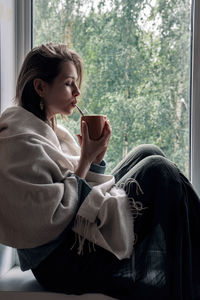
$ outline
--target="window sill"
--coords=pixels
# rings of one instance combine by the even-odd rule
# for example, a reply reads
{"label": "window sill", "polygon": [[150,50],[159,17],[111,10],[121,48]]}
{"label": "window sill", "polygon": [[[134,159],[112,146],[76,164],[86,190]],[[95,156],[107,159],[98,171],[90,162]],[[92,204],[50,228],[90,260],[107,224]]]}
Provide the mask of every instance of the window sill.
{"label": "window sill", "polygon": [[0,299],[13,300],[38,300],[79,300],[114,300],[114,298],[101,294],[86,294],[78,296],[76,295],[70,295],[54,293],[51,293],[42,288],[38,283],[34,277],[31,271],[22,272],[18,266],[17,265],[0,278]]}

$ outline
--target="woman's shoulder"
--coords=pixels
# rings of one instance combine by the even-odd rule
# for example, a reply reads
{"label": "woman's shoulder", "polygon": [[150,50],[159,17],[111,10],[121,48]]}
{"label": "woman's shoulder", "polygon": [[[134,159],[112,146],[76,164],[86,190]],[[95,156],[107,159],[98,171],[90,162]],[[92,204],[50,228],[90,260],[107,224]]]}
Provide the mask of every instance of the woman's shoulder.
{"label": "woman's shoulder", "polygon": [[5,125],[14,131],[20,131],[18,130],[25,131],[30,127],[35,125],[35,123],[42,122],[44,121],[40,120],[34,115],[33,114],[22,107],[20,106],[14,106],[13,104],[13,106],[6,108],[2,113],[0,117],[0,126]]}
{"label": "woman's shoulder", "polygon": [[34,137],[38,140],[45,140],[52,143],[57,147],[59,147],[59,142],[57,137],[55,133],[51,127],[32,113],[28,111],[22,107],[18,106],[13,106],[6,109],[2,114],[0,118],[0,138],[10,140],[19,140],[24,138],[26,140],[28,136],[29,138]]}

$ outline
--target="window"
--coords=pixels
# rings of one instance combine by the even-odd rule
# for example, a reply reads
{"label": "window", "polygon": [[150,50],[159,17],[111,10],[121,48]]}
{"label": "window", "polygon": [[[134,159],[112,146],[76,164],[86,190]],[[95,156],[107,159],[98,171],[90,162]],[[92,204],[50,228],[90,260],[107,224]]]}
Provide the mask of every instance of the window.
{"label": "window", "polygon": [[[33,20],[34,26],[33,35],[34,46],[42,42],[53,41],[57,42],[62,41],[66,41],[70,42],[71,35],[69,29],[73,29],[76,37],[77,49],[81,54],[81,42],[79,43],[77,32],[78,28],[73,25],[72,27],[68,26],[64,31],[63,28],[64,24],[63,19],[68,22],[76,17],[78,21],[84,20],[84,24],[88,26],[87,19],[90,11],[94,16],[89,25],[93,23],[92,27],[88,27],[87,30],[82,28],[82,35],[86,34],[85,41],[87,48],[86,54],[90,53],[91,65],[86,61],[85,72],[85,85],[83,86],[82,97],[80,101],[81,107],[87,106],[85,107],[92,112],[101,107],[100,99],[97,94],[95,94],[98,101],[99,101],[100,107],[97,106],[93,111],[92,103],[87,103],[87,93],[88,89],[95,90],[96,87],[99,81],[95,82],[90,82],[90,70],[94,75],[96,61],[92,51],[93,49],[102,57],[102,53],[97,51],[95,38],[92,39],[92,32],[98,29],[94,27],[99,24],[94,22],[98,21],[94,14],[97,12],[97,9],[101,10],[102,18],[105,11],[110,12],[112,5],[104,5],[104,10],[102,5],[109,2],[102,1],[100,7],[91,7],[92,2],[88,0],[84,2],[78,3],[78,0],[74,1],[74,3],[77,7],[73,14],[66,6],[66,16],[64,16],[62,9],[65,1],[61,0],[59,1],[33,0],[33,4],[34,16]],[[194,18],[192,24],[194,23],[194,27],[192,31],[193,35],[192,64],[193,63],[191,83],[192,93],[191,120],[191,128],[189,131],[189,109],[185,115],[186,121],[186,127],[184,128],[185,132],[186,145],[188,148],[190,138],[191,139],[191,179],[200,195],[200,184],[199,180],[200,176],[200,137],[199,133],[200,123],[200,104],[199,100],[200,90],[199,78],[200,70],[200,58],[199,54],[200,44],[200,1],[193,0],[194,14]],[[5,74],[5,70],[8,70],[8,66],[6,58],[9,57],[9,65],[14,66],[12,55],[15,54],[16,66],[17,67],[16,74],[18,72],[25,54],[30,50],[31,44],[31,0],[25,0],[23,1],[16,1],[16,9],[13,8],[13,13],[15,10],[16,16],[16,37],[14,38],[13,34],[9,34],[5,40],[4,37],[10,29],[6,23],[4,27],[3,19],[7,20],[7,14],[10,10],[1,10],[0,19],[1,31],[1,67],[1,74]],[[190,29],[191,25],[190,22],[190,12],[191,2],[185,1],[166,1],[159,1],[160,5],[160,8],[165,7],[165,3],[171,7],[171,14],[169,17],[175,16],[178,10],[172,10],[171,6],[174,2],[181,7],[187,4],[186,9],[184,9],[185,13],[189,15],[186,21],[186,25],[182,24],[181,26],[186,26],[187,39],[188,43],[187,50],[182,58],[186,62],[190,65]],[[159,2],[147,1],[141,5],[140,19],[142,16],[142,10],[144,15],[144,20],[139,22],[139,33],[142,34],[142,30],[147,29],[150,31],[154,28],[158,28],[153,25],[153,20],[156,22],[157,26],[161,26],[159,19],[153,19],[153,15],[148,15],[153,8],[152,14],[155,10],[155,4]],[[12,103],[12,98],[14,95],[14,80],[12,79],[13,84],[10,83],[10,76],[8,80],[1,78],[1,111]],[[134,131],[127,131],[128,135],[127,142],[122,133],[121,135],[124,145],[120,151],[120,155],[116,159],[119,160],[123,154],[123,148],[125,152],[131,148],[131,142],[136,144],[136,143],[141,141],[130,140],[130,132],[135,132]],[[108,18],[104,27],[98,27],[101,29],[107,34],[107,45],[112,46],[111,41],[108,45],[109,39],[109,33],[108,32],[109,26],[114,29],[116,28],[116,24],[112,24],[110,19]],[[2,274],[4,267],[2,262],[6,255],[10,256],[10,247],[5,252],[5,246],[0,245],[0,256],[1,260],[0,273]],[[76,112],[66,125],[72,129],[79,128],[78,119],[79,121],[79,116]],[[106,90],[104,97],[105,103],[108,104],[109,113],[108,115],[112,122],[110,115],[112,111],[112,101],[109,109],[110,98],[108,97],[113,91]],[[131,110],[134,110],[136,117],[142,113],[138,108],[136,111],[135,98],[131,104]],[[120,86],[124,87],[120,79],[124,77],[119,75],[119,80],[116,82],[120,85],[116,96],[121,95],[119,91],[121,91]],[[98,89],[107,87],[110,82],[106,83],[106,76],[103,77],[102,85]],[[60,26],[59,30],[54,31],[54,22],[60,22]],[[110,66],[109,63],[112,58],[108,54],[104,64]],[[189,90],[190,88],[187,80],[185,85],[188,90],[187,104],[189,105]],[[187,149],[187,155],[183,157],[186,162],[185,165],[187,169],[189,151]],[[117,58],[118,53],[118,59],[116,59],[116,65],[120,59],[121,60],[120,52],[116,52],[115,57]],[[141,77],[145,75],[143,66],[141,63],[140,73]],[[144,50],[144,57],[148,62],[148,54],[152,53]],[[149,68],[149,79],[150,83],[154,74]],[[179,13],[179,20],[185,21],[184,14]],[[149,46],[153,40],[153,36],[151,40],[151,34],[147,32],[144,36],[149,34]],[[15,75],[15,71],[9,68],[9,74],[13,77]],[[7,43],[11,43],[10,40],[12,40],[12,44],[16,39],[16,50],[13,44],[7,46]],[[187,64],[187,71],[188,73],[186,77],[189,78],[190,68]],[[104,40],[100,40],[97,34],[97,40],[103,44],[104,44]],[[113,137],[115,140],[119,133],[113,133]],[[150,104],[147,97],[146,102],[147,109]],[[105,75],[104,73],[96,74],[98,80],[100,78],[100,74]],[[117,151],[118,145],[116,149],[113,148],[109,150],[112,155],[112,150]],[[87,8],[87,14],[85,13],[85,9],[81,8],[85,5]],[[59,32],[66,33],[64,36],[58,35]],[[14,6],[14,1],[6,1],[7,4],[13,3]],[[145,3],[149,3],[149,9],[145,7]],[[165,73],[163,76],[163,86],[165,83]],[[111,156],[109,164],[112,166],[112,156]],[[145,15],[150,20],[145,22]],[[12,31],[14,32],[14,25],[11,24]],[[69,0],[67,4],[68,6],[72,2],[73,1]],[[91,40],[88,38],[91,30]],[[121,120],[120,133],[123,124]],[[143,140],[140,142],[148,142],[148,140]],[[175,36],[175,28],[172,26]],[[7,261],[13,261],[10,257]],[[5,2],[0,1],[0,5],[2,2],[5,6]],[[54,10],[56,4],[59,6]],[[9,54],[8,50],[14,52]],[[84,3],[88,3],[88,7],[84,4]],[[75,46],[75,41],[73,41],[73,46]],[[150,93],[151,99],[154,97]],[[191,132],[191,138],[189,136],[189,132]],[[108,53],[109,48],[104,54]],[[14,17],[12,17],[12,21],[14,22]],[[151,50],[150,46],[146,48]],[[164,85],[165,91],[167,91],[167,89]],[[48,1],[48,8],[46,11],[47,5]],[[76,24],[80,24],[77,20]],[[148,27],[145,23],[149,23]],[[146,89],[149,87],[144,85]],[[141,85],[139,89],[143,89]],[[111,98],[115,100],[119,98]],[[7,271],[7,266],[4,266]],[[136,3],[135,0],[131,2]],[[119,7],[119,12],[120,10],[122,7]],[[4,69],[4,62],[6,68]],[[167,120],[167,113],[165,117]],[[116,3],[115,1],[110,3]],[[166,47],[168,49],[168,43]],[[5,51],[6,55],[3,55]],[[138,79],[136,76],[134,79]],[[141,90],[137,91],[141,93]],[[161,60],[160,63],[164,61]],[[125,0],[122,2],[125,3]],[[117,110],[118,113],[119,108]],[[43,11],[42,7],[43,4]]]}
{"label": "window", "polygon": [[[48,42],[64,42],[81,54],[85,65],[85,83],[82,89],[82,96],[79,103],[81,107],[91,113],[102,113],[107,115],[112,125],[113,133],[106,159],[108,166],[108,173],[125,154],[138,144],[145,143],[153,143],[159,146],[170,159],[174,161],[187,176],[189,175],[189,122],[190,100],[191,14],[191,0],[170,1],[156,0],[145,1],[141,0],[106,0],[102,1],[86,0],[69,1],[55,0],[48,1],[40,0],[33,0],[33,46]],[[75,133],[79,133],[79,112],[74,112],[65,125]]]}
{"label": "window", "polygon": [[[90,68],[86,69],[85,80],[85,86],[83,86],[82,97],[80,101],[82,107],[86,106],[88,110],[94,111],[98,108],[98,104],[95,109],[87,104],[87,93],[88,89],[94,90],[98,82],[99,81],[90,83],[89,79],[91,78],[89,71],[95,71],[95,58],[93,55],[92,49],[96,50],[95,45],[96,41],[93,36],[90,41],[89,38],[90,30],[92,34],[98,24],[94,14],[101,8],[102,18],[105,11],[110,12],[112,5],[110,4],[104,5],[104,9],[102,5],[109,2],[101,1],[101,5],[91,8],[92,1],[87,1],[78,3],[78,0],[74,1],[68,0],[67,6],[72,2],[77,6],[73,14],[66,6],[66,16],[63,15],[62,10],[65,1],[61,0],[59,1],[33,0],[34,19],[33,17],[34,29],[33,31],[34,35],[34,45],[51,40],[57,42],[61,40],[71,42],[69,37],[73,37],[69,30],[67,35],[62,36],[58,36],[58,32],[66,32],[62,30],[64,25],[63,19],[68,22],[76,17],[78,21],[85,20],[83,24],[87,25],[89,23],[86,22],[89,12],[93,13],[94,17],[91,21],[92,27],[88,27],[86,34],[85,42],[88,46],[87,53],[91,54],[91,63]],[[14,81],[13,77],[15,76],[13,55],[16,55],[15,59],[17,68],[16,73],[18,72],[25,54],[30,50],[31,44],[31,0],[25,0],[23,1],[15,1],[16,8],[13,7],[13,13],[16,12],[16,31],[14,37],[14,16],[10,17],[10,6],[7,10],[1,8],[0,20],[1,46],[1,51],[0,55],[1,63],[0,68],[1,74],[9,73],[9,77],[7,80],[7,75],[1,78],[1,112],[8,106],[12,104],[12,99],[14,95]],[[186,120],[186,125],[185,134],[187,142],[186,143],[188,148],[189,142],[189,131],[191,131],[191,179],[196,189],[200,194],[200,184],[199,180],[200,176],[200,137],[199,133],[200,123],[200,104],[199,100],[200,90],[199,78],[200,70],[200,58],[199,54],[200,44],[200,1],[193,0],[194,14],[194,19],[192,25],[194,22],[193,35],[193,42],[192,61],[193,65],[191,83],[192,92],[191,121],[191,130],[189,130],[189,114],[187,111]],[[188,45],[186,56],[184,56],[190,65],[190,55],[189,51],[190,43],[190,12],[191,2],[178,0],[176,1],[163,1],[159,1],[160,7],[169,5],[169,8],[176,2],[175,5],[180,4],[180,7],[186,5],[185,13],[189,14],[186,21],[186,25],[182,24],[186,29]],[[160,26],[161,26],[159,19],[154,19],[148,13],[153,9],[152,14],[155,10],[155,4],[159,2],[147,1],[140,5],[141,8],[140,17],[142,17],[142,11],[148,18],[150,23],[149,26],[145,25],[145,19],[140,21],[139,26],[140,32],[142,35],[142,29],[150,29],[155,28],[153,24],[153,20]],[[12,255],[9,248],[5,251],[6,247],[1,245],[0,246],[0,256],[1,260],[0,265],[0,273],[4,272],[3,269],[8,270],[7,262],[3,267],[3,257],[11,257],[5,260],[10,264],[12,260]],[[67,127],[71,126],[71,128],[79,127],[78,121],[79,116],[76,112],[72,119],[67,123]],[[123,134],[121,135],[124,140],[124,146],[121,150],[119,156],[123,155],[123,149],[131,149],[130,138],[130,131],[127,131],[128,135],[128,146]],[[116,24],[111,24],[111,19],[108,18],[105,25],[102,29],[108,34],[109,24],[111,28],[116,29]],[[106,104],[108,103],[108,109],[110,101],[109,94],[107,91],[104,95]],[[131,110],[135,110],[135,115],[142,113],[138,110],[135,109],[134,100],[131,103]],[[0,5],[14,5],[14,1],[10,1],[4,2],[0,0]],[[60,26],[59,30],[53,31],[54,22],[60,22]],[[80,43],[76,37],[77,51],[81,49],[81,42]],[[108,54],[105,64],[109,64],[112,59]],[[116,58],[116,65],[121,58],[119,53],[121,52],[117,52],[115,58],[118,54],[118,61]],[[102,81],[102,89],[106,87],[110,82],[107,83]],[[179,14],[179,19],[185,22],[184,15]],[[171,17],[178,12],[176,10],[171,10]],[[75,26],[69,27],[68,24],[68,29],[79,30]],[[145,10],[145,3],[149,3],[150,8]],[[118,81],[119,86],[123,86],[120,80],[124,76],[120,77]],[[143,77],[143,65],[141,65],[140,73]],[[149,70],[149,80],[152,81],[152,74]],[[56,2],[58,4],[58,8],[54,10],[53,5],[55,6]],[[5,20],[10,20],[10,25],[4,23]],[[112,111],[112,104],[109,111],[109,119]],[[101,108],[101,103],[97,94],[96,96]],[[186,166],[188,162],[188,153],[186,156]],[[123,129],[121,120],[120,132]],[[119,87],[117,94],[121,96]],[[38,6],[43,4],[43,10]],[[187,104],[189,105],[189,96],[188,94]],[[186,66],[189,73],[190,71],[190,67]],[[114,136],[115,139],[118,135],[118,131]],[[110,159],[110,164],[112,168],[112,159]],[[16,48],[15,50],[14,43],[16,39]],[[112,96],[113,89],[109,92]],[[87,14],[84,12],[87,6]],[[78,38],[77,32],[73,31]],[[112,52],[105,51],[104,54]],[[86,60],[86,67],[88,66],[88,62]],[[146,100],[146,101],[148,106],[150,102]],[[101,40],[102,45],[105,40]],[[103,76],[104,81],[107,76]],[[187,86],[188,92],[189,94],[189,86]],[[137,143],[133,139],[132,143]],[[151,41],[149,37],[149,46]],[[75,45],[75,41],[73,41],[73,46]],[[147,52],[145,58],[148,58]],[[115,153],[109,150],[111,154]],[[48,1],[48,10],[46,10],[47,6]],[[123,8],[120,6],[119,11]],[[83,36],[84,38],[84,31],[82,31]],[[10,33],[10,29],[12,30],[12,34]],[[107,43],[108,39],[109,35],[107,35]],[[108,46],[112,46],[111,42]],[[98,54],[102,56],[102,52]],[[119,99],[113,97],[114,100]],[[88,3],[88,8],[87,5],[83,3]],[[172,25],[172,29],[175,30],[175,29]],[[97,34],[97,39],[100,39]],[[117,159],[122,158],[117,156]],[[135,0],[131,2],[136,3]],[[48,28],[48,31],[44,31]],[[142,23],[144,24],[142,28]]]}

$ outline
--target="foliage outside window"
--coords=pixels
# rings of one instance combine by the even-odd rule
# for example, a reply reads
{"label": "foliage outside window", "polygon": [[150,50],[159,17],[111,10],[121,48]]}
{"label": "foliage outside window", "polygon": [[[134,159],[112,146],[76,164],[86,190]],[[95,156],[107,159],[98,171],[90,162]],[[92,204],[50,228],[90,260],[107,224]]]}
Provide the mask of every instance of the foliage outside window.
{"label": "foliage outside window", "polygon": [[[190,53],[191,19],[191,0],[185,0],[80,0],[34,0],[34,21],[33,25],[34,41],[34,46],[48,42],[64,42],[81,54],[85,65],[85,74],[81,97],[79,103],[81,108],[86,108],[88,112],[106,114],[112,126],[112,138],[106,156],[109,173],[124,155],[134,147],[143,143],[152,143],[158,145],[164,151],[168,158],[174,161],[184,173],[188,176],[189,146]],[[65,121],[60,121],[75,134],[79,133],[80,121],[80,114],[74,110],[74,114]]]}

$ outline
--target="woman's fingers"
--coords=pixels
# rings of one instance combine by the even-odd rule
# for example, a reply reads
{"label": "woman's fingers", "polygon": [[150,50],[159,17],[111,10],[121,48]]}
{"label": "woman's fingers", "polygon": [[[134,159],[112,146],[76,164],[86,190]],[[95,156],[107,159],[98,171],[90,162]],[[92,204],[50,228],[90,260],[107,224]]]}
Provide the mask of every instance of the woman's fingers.
{"label": "woman's fingers", "polygon": [[78,140],[80,147],[82,144],[82,136],[78,134],[77,135]]}
{"label": "woman's fingers", "polygon": [[84,139],[88,140],[89,139],[89,135],[87,123],[84,121],[82,121],[81,126],[81,132]]}
{"label": "woman's fingers", "polygon": [[81,122],[81,135],[77,135],[79,143],[81,146],[81,155],[85,157],[89,160],[98,162],[102,160],[107,149],[109,142],[111,134],[111,128],[109,123],[106,119],[105,121],[105,125],[103,130],[102,137],[98,140],[91,140],[89,136],[89,133],[87,123],[84,121]]}
{"label": "woman's fingers", "polygon": [[112,130],[108,121],[106,119],[105,124],[103,131],[102,138],[100,140],[104,141],[102,140],[108,140],[109,141],[112,131]]}

